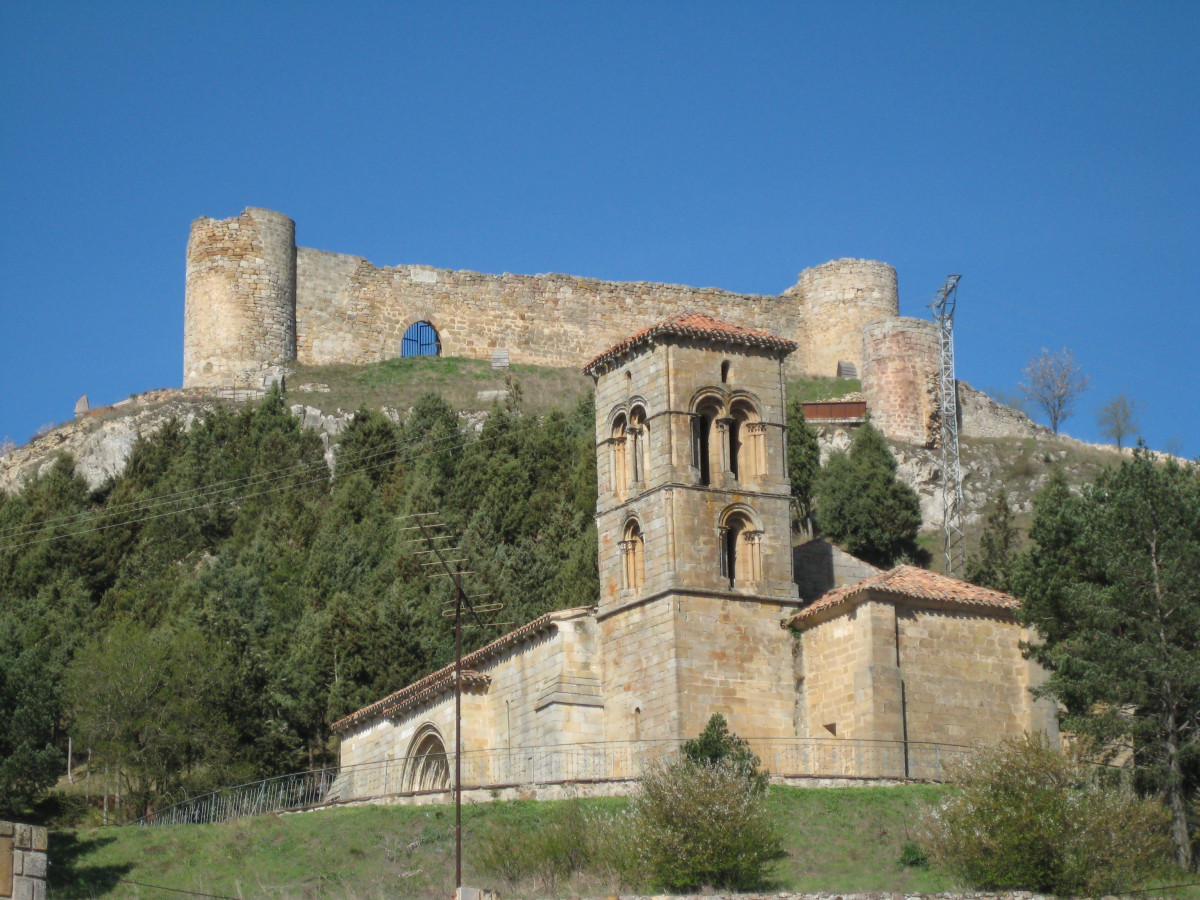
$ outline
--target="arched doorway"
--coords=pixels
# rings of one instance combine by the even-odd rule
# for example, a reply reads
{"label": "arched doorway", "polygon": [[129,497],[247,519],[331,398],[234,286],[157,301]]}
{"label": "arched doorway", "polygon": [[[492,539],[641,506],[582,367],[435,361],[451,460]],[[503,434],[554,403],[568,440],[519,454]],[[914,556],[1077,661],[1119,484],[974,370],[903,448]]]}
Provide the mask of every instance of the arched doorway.
{"label": "arched doorway", "polygon": [[441,736],[433,726],[426,726],[414,738],[407,759],[404,782],[404,790],[411,792],[448,790],[450,786],[449,768],[447,754]]}
{"label": "arched doorway", "polygon": [[421,321],[411,324],[403,336],[401,344],[401,357],[432,356],[440,355],[440,340],[436,331],[430,323],[425,321]]}

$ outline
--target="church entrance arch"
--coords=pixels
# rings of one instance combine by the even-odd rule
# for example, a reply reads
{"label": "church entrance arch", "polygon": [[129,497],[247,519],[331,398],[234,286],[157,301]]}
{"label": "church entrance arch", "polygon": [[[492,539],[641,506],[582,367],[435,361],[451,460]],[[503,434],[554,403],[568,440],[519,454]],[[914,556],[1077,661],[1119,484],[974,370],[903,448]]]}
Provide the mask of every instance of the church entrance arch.
{"label": "church entrance arch", "polygon": [[426,725],[414,737],[407,755],[403,789],[408,792],[449,790],[450,784],[448,759],[444,742],[438,730],[433,725]]}
{"label": "church entrance arch", "polygon": [[439,336],[433,326],[428,321],[418,321],[409,326],[402,337],[401,346],[401,357],[432,356],[440,355],[441,348]]}

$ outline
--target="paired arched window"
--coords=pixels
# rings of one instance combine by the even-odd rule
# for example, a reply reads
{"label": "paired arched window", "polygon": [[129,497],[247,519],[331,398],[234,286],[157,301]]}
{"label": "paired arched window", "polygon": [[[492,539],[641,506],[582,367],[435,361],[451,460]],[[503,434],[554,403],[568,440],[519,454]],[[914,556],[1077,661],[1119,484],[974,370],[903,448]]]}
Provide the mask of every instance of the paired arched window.
{"label": "paired arched window", "polygon": [[710,485],[717,481],[719,473],[727,471],[737,480],[748,481],[763,477],[767,470],[765,427],[754,404],[743,398],[735,399],[729,408],[728,415],[722,401],[715,397],[705,397],[695,405],[692,420],[692,464],[698,471],[700,485]]}
{"label": "paired arched window", "polygon": [[622,557],[623,587],[627,589],[636,589],[644,583],[645,577],[645,544],[639,521],[631,518],[624,527],[620,547]]}
{"label": "paired arched window", "polygon": [[762,579],[762,560],[761,555],[763,534],[746,511],[736,510],[726,514],[719,530],[721,549],[721,573],[731,587],[748,586]]}
{"label": "paired arched window", "polygon": [[428,321],[420,321],[410,325],[402,337],[401,346],[401,357],[430,356],[439,356],[441,351],[440,340],[436,331]]}
{"label": "paired arched window", "polygon": [[421,729],[414,738],[407,757],[404,780],[404,790],[411,792],[448,790],[450,786],[448,759],[444,743],[440,734],[431,724]]}

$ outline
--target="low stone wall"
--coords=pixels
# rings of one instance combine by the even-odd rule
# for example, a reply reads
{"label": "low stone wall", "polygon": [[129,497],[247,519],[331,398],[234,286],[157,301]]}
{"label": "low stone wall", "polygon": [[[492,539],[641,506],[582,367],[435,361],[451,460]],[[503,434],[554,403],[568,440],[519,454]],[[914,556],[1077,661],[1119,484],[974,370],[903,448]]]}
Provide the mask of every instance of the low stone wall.
{"label": "low stone wall", "polygon": [[46,828],[0,820],[0,898],[12,898],[16,900],[45,900],[47,893],[46,887],[48,836]]}

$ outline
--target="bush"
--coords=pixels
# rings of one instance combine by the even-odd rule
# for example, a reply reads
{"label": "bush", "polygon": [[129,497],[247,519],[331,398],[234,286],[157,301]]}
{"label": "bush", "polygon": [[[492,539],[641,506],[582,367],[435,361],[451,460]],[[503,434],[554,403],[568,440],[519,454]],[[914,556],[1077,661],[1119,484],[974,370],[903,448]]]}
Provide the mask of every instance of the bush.
{"label": "bush", "polygon": [[784,852],[767,811],[765,784],[729,761],[710,763],[684,758],[654,765],[642,780],[631,802],[629,820],[633,831],[635,853],[656,884],[673,892],[707,886],[743,890],[761,887]]}
{"label": "bush", "polygon": [[922,563],[927,557],[915,541],[921,525],[920,504],[915,491],[897,478],[897,463],[881,433],[867,422],[859,429],[848,453],[833,453],[819,473],[816,484],[816,523],[822,533],[850,553],[879,567],[888,568],[900,561]]}
{"label": "bush", "polygon": [[576,875],[590,875],[614,885],[634,887],[646,878],[628,840],[631,828],[628,812],[612,814],[585,812],[577,801],[568,801],[554,807],[547,821],[497,824],[489,828],[480,839],[478,863],[485,874],[500,879],[510,890],[527,883],[553,894],[558,885]]}
{"label": "bush", "polygon": [[730,732],[724,716],[715,712],[710,718],[704,730],[697,738],[686,741],[682,748],[683,757],[695,763],[715,765],[722,762],[732,767],[734,771],[754,781],[758,789],[766,791],[769,781],[769,773],[757,771],[761,760],[752,751],[748,741]]}
{"label": "bush", "polygon": [[1064,895],[1115,893],[1143,879],[1164,862],[1169,849],[1164,808],[1156,802],[1139,799],[1119,775],[1084,762],[1081,749],[1067,755],[1049,746],[1044,737],[1028,737],[979,752],[951,771],[951,781],[958,789],[924,817],[925,840],[931,859],[973,887],[986,890],[1025,889]]}

